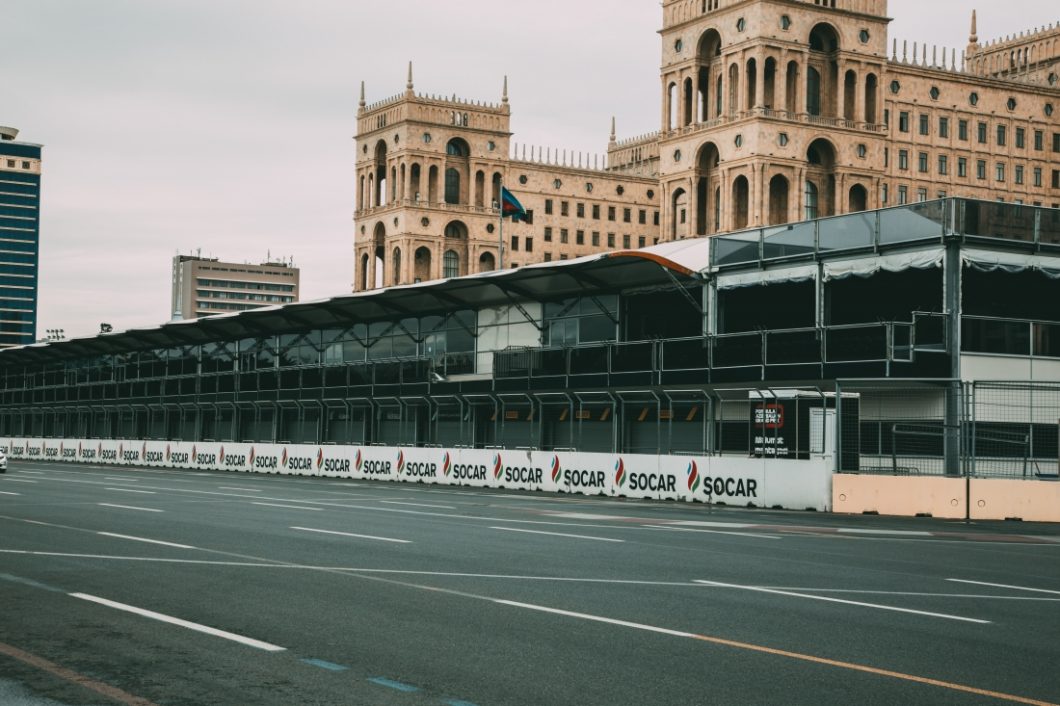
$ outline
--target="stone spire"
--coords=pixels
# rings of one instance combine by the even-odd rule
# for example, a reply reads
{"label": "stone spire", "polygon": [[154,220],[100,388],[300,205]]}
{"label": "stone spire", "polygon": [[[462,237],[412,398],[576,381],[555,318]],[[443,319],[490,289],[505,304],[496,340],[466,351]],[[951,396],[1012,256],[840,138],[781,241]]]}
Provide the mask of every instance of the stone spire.
{"label": "stone spire", "polygon": [[977,33],[977,12],[973,9],[972,13],[970,34],[968,48],[967,46],[966,54],[970,56],[978,52],[980,48],[979,39]]}
{"label": "stone spire", "polygon": [[412,61],[409,61],[408,68],[407,84],[406,87],[407,92],[412,93],[414,89],[413,72],[413,65]]}
{"label": "stone spire", "polygon": [[609,145],[613,146],[617,144],[616,126],[616,118],[612,115],[611,122],[611,128],[610,132]]}
{"label": "stone spire", "polygon": [[359,108],[363,110],[366,106],[365,82],[362,79],[360,89]]}
{"label": "stone spire", "polygon": [[508,104],[509,100],[508,93],[508,76],[505,74],[503,83],[502,104]]}

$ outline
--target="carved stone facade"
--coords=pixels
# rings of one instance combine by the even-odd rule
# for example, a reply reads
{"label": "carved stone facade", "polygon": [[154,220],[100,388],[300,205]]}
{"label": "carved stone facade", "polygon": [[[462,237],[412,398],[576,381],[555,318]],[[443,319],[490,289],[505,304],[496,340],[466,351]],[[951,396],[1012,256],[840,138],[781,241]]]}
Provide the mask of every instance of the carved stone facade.
{"label": "carved stone facade", "polygon": [[534,213],[534,224],[505,224],[505,267],[790,222],[954,195],[1060,207],[1060,28],[1053,26],[980,45],[974,13],[969,45],[961,52],[888,41],[887,0],[664,0],[663,7],[660,132],[620,142],[612,132],[605,160],[513,149],[507,88],[499,105],[420,96],[413,91],[411,72],[406,93],[372,106],[362,104],[358,116],[358,194],[355,290],[495,269],[499,262],[496,203],[502,182]]}

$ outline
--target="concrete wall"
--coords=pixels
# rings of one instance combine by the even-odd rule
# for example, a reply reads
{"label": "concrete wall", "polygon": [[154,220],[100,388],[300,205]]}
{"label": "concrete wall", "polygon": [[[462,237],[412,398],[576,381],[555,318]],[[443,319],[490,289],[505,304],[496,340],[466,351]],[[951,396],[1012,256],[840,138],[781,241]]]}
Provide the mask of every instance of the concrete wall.
{"label": "concrete wall", "polygon": [[825,511],[831,508],[831,459],[803,461],[767,459],[464,449],[334,446],[126,440],[58,439],[6,439],[0,445],[11,459],[130,466],[217,470],[530,490],[765,507]]}
{"label": "concrete wall", "polygon": [[967,484],[965,478],[943,477],[915,477],[836,474],[833,479],[833,509],[839,513],[853,513],[876,512],[883,515],[910,516],[926,514],[939,518],[964,519],[970,484],[971,518],[978,520],[1001,520],[1015,517],[1027,521],[1060,522],[1060,482],[1039,480],[973,479]]}

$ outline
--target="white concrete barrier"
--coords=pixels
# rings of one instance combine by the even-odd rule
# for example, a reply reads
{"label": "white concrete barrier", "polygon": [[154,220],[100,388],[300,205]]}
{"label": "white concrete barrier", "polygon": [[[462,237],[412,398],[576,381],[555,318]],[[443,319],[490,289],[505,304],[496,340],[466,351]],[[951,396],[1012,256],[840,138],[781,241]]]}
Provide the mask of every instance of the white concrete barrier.
{"label": "white concrete barrier", "polygon": [[706,457],[501,450],[245,443],[77,439],[4,439],[9,458],[140,467],[161,467],[424,483],[718,503],[733,505],[830,511],[832,492],[829,460],[787,460],[732,457]]}

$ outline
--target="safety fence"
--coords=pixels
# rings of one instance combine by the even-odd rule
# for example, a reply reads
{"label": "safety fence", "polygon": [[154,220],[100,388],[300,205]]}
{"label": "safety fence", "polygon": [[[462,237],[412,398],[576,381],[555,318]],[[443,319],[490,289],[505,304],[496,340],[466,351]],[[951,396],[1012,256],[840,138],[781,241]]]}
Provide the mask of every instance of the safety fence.
{"label": "safety fence", "polygon": [[899,475],[936,475],[1036,479],[1056,479],[1060,470],[1060,383],[929,380],[908,380],[888,382],[843,381],[837,384],[839,414],[837,471]]}

